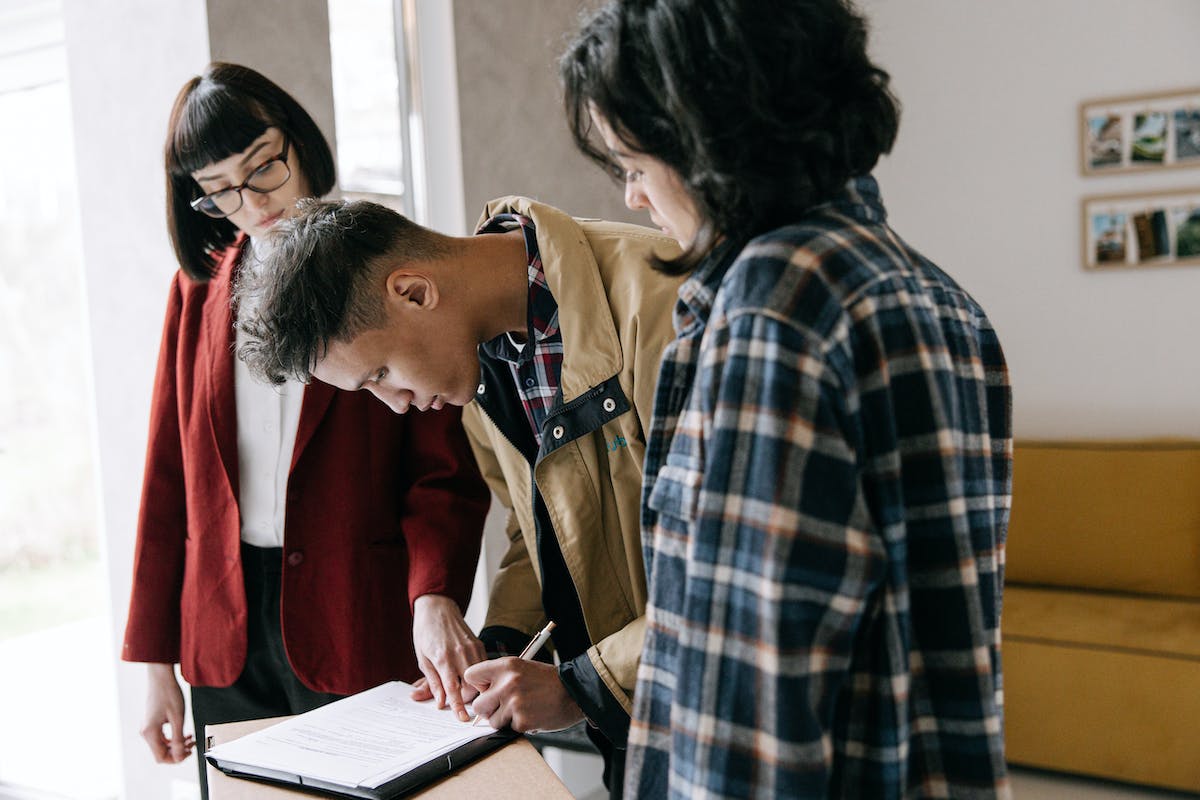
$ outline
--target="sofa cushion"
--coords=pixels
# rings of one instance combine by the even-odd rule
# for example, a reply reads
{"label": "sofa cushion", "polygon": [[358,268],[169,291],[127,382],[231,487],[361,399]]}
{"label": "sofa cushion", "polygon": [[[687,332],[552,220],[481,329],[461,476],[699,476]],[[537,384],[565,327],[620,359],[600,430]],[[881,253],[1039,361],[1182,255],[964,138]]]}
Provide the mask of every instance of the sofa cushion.
{"label": "sofa cushion", "polygon": [[1117,594],[1008,586],[1005,591],[1002,621],[1006,756],[1013,763],[1192,791],[1200,787],[1200,759],[1196,759],[1196,720],[1200,718],[1200,600],[1159,599]]}
{"label": "sofa cushion", "polygon": [[1009,762],[1047,769],[1075,772],[1193,792],[1200,788],[1200,760],[1197,756],[1196,720],[1200,718],[1200,664],[1194,660],[1014,639],[1003,643],[1006,754]]}
{"label": "sofa cushion", "polygon": [[1002,615],[1002,636],[1007,652],[1007,642],[1014,641],[1037,642],[1100,650],[1152,655],[1192,661],[1192,667],[1200,676],[1200,600],[1163,599],[1115,594],[1036,588],[1010,585],[1005,588]]}
{"label": "sofa cushion", "polygon": [[1007,545],[1006,581],[1200,599],[1200,442],[1150,440],[1123,442],[1018,442],[1014,448],[1013,506]]}

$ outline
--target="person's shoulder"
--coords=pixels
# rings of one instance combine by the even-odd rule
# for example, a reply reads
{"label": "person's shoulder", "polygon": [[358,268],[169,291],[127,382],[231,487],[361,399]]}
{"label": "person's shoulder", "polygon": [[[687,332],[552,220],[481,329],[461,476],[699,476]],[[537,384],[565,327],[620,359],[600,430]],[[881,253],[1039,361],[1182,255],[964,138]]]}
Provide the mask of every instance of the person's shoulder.
{"label": "person's shoulder", "polygon": [[590,239],[599,239],[608,237],[641,241],[654,248],[678,251],[679,247],[676,241],[659,230],[636,224],[595,218],[575,217],[575,221],[583,229]]}
{"label": "person's shoulder", "polygon": [[209,254],[212,272],[207,278],[192,276],[180,268],[175,271],[171,283],[171,294],[177,296],[180,303],[185,307],[204,304],[210,296],[217,297],[230,294],[231,284],[235,279],[235,274],[245,254],[248,240],[243,236],[239,236],[234,242]]}
{"label": "person's shoulder", "polygon": [[833,297],[846,301],[891,272],[912,257],[883,223],[851,220],[831,214],[815,214],[794,223],[776,228],[753,238],[744,247],[726,277],[727,281],[745,280],[760,293],[769,294],[778,289],[773,282],[813,292],[827,292]]}
{"label": "person's shoulder", "polygon": [[767,324],[794,329],[805,337],[827,340],[846,329],[847,313],[856,296],[879,279],[881,272],[880,261],[866,255],[859,244],[862,237],[875,235],[820,216],[814,216],[759,234],[744,244],[715,288],[714,315],[728,321],[743,315],[760,318]]}
{"label": "person's shoulder", "polygon": [[227,245],[206,252],[205,259],[209,266],[211,274],[206,277],[189,275],[182,267],[176,271],[175,280],[180,286],[199,289],[222,279],[229,279],[241,263],[244,255],[248,252],[250,240],[243,233],[239,233],[235,239]]}
{"label": "person's shoulder", "polygon": [[540,236],[552,231],[559,235],[578,226],[570,214],[554,206],[521,195],[510,195],[493,199],[486,203],[475,229],[480,230],[487,221],[500,214],[515,214],[529,219]]}
{"label": "person's shoulder", "polygon": [[825,269],[829,260],[838,256],[829,228],[806,221],[777,228],[754,237],[745,242],[722,277],[718,292],[728,300],[749,304],[764,304],[785,303],[795,292],[828,289]]}
{"label": "person's shoulder", "polygon": [[626,267],[628,262],[637,262],[649,271],[651,260],[655,258],[666,260],[678,256],[681,252],[677,241],[657,230],[630,223],[588,219],[576,219],[602,271],[614,264]]}
{"label": "person's shoulder", "polygon": [[678,243],[658,230],[628,223],[599,220],[578,220],[604,283],[610,292],[628,292],[638,304],[667,302],[672,304],[685,275],[669,275],[653,268],[654,259],[668,260],[677,257],[681,252]]}
{"label": "person's shoulder", "polygon": [[819,267],[831,262],[854,261],[873,263],[878,260],[880,250],[894,247],[884,224],[850,219],[831,213],[815,213],[790,224],[784,225],[759,235],[749,241],[743,251],[743,256],[766,260],[775,259],[800,266]]}

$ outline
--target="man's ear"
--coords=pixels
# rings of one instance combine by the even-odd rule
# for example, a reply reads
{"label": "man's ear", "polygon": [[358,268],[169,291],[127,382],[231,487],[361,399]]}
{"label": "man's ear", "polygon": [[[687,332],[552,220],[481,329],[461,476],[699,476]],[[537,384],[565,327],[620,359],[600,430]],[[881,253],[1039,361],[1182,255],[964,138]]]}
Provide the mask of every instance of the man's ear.
{"label": "man's ear", "polygon": [[436,307],[440,297],[436,283],[427,275],[406,270],[395,270],[387,276],[386,290],[387,298],[390,303],[397,303],[411,310],[430,310]]}

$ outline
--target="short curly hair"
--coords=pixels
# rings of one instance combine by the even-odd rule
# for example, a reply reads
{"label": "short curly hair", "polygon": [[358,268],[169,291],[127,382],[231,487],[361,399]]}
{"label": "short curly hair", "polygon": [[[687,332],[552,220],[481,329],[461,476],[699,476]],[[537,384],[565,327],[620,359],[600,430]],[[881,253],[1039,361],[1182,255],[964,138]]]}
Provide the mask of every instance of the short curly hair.
{"label": "short curly hair", "polygon": [[263,251],[244,261],[234,286],[234,303],[238,310],[238,326],[246,338],[237,353],[254,375],[277,385],[291,379],[307,382],[315,365],[323,358],[332,342],[350,342],[361,333],[385,326],[384,283],[388,274],[402,263],[430,261],[453,254],[457,249],[455,239],[422,227],[383,205],[366,201],[305,201],[300,202],[296,216],[277,222],[265,239]]}
{"label": "short curly hair", "polygon": [[889,89],[889,75],[869,60],[866,23],[847,0],[611,0],[588,19],[559,61],[565,109],[574,140],[582,152],[620,178],[621,170],[592,133],[593,108],[630,150],[656,158],[677,173],[699,213],[701,225],[695,241],[681,257],[655,266],[674,275],[689,271],[721,237],[746,238],[792,222],[809,209],[834,197],[851,177],[867,174],[893,145],[899,125],[899,104]]}

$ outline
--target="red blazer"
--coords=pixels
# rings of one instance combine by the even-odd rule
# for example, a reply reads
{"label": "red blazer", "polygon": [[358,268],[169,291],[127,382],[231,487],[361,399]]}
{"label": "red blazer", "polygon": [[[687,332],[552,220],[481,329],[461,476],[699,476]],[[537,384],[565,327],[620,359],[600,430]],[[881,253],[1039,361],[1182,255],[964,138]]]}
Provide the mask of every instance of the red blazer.
{"label": "red blazer", "polygon": [[[304,684],[315,691],[349,694],[392,679],[412,680],[420,675],[412,647],[412,600],[428,592],[449,595],[465,609],[469,599],[489,497],[462,430],[458,408],[397,416],[368,392],[347,393],[315,381],[305,388],[288,484],[281,599],[282,635],[291,665]],[[247,613],[241,564],[234,364],[230,281],[241,252],[241,240],[224,253],[216,277],[204,284],[177,273],[171,287],[154,390],[129,613],[122,656],[126,661],[180,663],[190,685],[229,686],[241,675],[247,648]]]}

